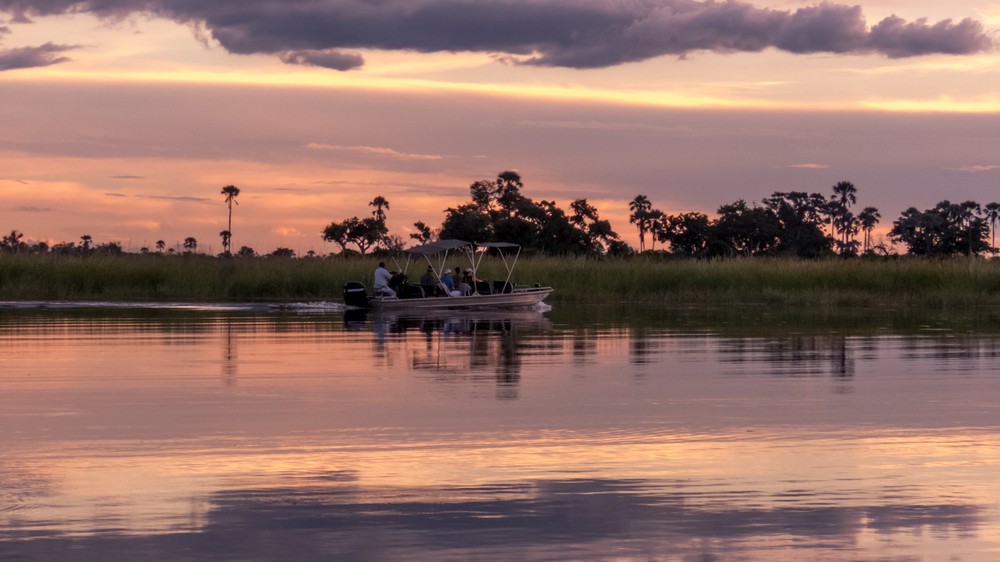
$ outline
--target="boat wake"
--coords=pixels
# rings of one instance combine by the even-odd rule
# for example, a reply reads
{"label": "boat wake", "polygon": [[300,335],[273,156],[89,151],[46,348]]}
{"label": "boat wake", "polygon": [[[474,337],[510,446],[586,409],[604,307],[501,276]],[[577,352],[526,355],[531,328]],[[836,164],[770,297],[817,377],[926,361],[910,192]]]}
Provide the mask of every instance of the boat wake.
{"label": "boat wake", "polygon": [[322,313],[333,312],[342,312],[350,308],[342,303],[321,301],[321,302],[292,303],[280,305],[282,310],[294,312],[318,312]]}
{"label": "boat wake", "polygon": [[167,302],[123,302],[101,301],[0,301],[0,309],[19,309],[23,310],[42,309],[82,309],[93,310],[110,309],[143,310],[175,310],[217,312],[273,312],[277,311],[298,312],[343,312],[347,307],[341,303],[325,302],[290,303],[189,303]]}

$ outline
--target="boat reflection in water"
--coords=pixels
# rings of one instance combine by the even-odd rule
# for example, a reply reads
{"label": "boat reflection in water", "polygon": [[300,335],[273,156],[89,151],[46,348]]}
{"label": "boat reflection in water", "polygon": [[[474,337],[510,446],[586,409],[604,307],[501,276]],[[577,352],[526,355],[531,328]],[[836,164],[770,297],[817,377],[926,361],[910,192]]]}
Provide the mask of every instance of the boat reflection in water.
{"label": "boat reflection in water", "polygon": [[381,311],[366,314],[362,311],[350,311],[345,314],[345,326],[350,330],[372,330],[373,357],[385,366],[404,360],[415,373],[424,373],[439,381],[470,381],[483,382],[493,377],[497,384],[496,399],[517,399],[521,373],[522,358],[529,343],[552,328],[551,323],[540,310],[532,309],[516,310],[449,310],[408,313]]}

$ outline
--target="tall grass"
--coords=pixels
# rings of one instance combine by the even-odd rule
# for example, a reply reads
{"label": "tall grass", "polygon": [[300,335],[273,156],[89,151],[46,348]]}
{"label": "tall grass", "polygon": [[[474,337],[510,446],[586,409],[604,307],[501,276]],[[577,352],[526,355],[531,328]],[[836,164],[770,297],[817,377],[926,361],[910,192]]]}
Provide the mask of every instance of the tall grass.
{"label": "tall grass", "polygon": [[[810,261],[787,259],[764,259],[696,261],[649,258],[603,259],[537,257],[520,259],[513,280],[522,285],[537,283],[555,288],[551,302],[765,304],[841,306],[959,306],[1000,305],[1000,260],[967,259],[935,260],[905,259],[837,259]],[[304,259],[258,258],[221,259],[200,255],[184,256],[140,255],[69,257],[50,255],[0,255],[0,300],[228,301],[339,300],[344,282],[358,279],[369,285],[377,257]],[[504,279],[505,273],[498,261],[485,264],[479,274],[483,279]],[[409,274],[415,278],[424,268],[419,264],[410,267]]]}
{"label": "tall grass", "polygon": [[1000,261],[958,258],[949,260],[891,259],[836,259],[811,261],[781,258],[707,261],[638,258],[600,261],[573,258],[525,260],[520,264],[518,280],[532,279],[556,288],[559,300],[570,302],[602,301],[639,302],[669,301],[684,303],[704,303],[872,306],[889,305],[918,306],[1000,304]]}

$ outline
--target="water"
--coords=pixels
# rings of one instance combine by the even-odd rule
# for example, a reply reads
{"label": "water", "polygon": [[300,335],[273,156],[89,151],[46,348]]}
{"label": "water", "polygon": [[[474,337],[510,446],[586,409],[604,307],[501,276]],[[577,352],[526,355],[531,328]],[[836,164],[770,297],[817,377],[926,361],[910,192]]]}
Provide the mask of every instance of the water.
{"label": "water", "polygon": [[835,314],[820,311],[722,310],[585,307],[478,316],[456,313],[427,318],[355,317],[317,305],[291,308],[0,308],[0,559],[175,560],[317,559],[688,560],[996,560],[1000,553],[1000,322],[988,312]]}

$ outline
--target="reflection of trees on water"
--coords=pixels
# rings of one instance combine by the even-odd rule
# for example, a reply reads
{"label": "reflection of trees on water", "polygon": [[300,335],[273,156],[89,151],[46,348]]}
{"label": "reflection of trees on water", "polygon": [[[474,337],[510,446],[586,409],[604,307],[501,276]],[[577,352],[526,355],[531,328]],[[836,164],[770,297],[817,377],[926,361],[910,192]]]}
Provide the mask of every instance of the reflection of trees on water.
{"label": "reflection of trees on water", "polygon": [[922,361],[928,359],[933,359],[947,364],[948,370],[967,370],[1000,369],[1000,365],[996,361],[1000,356],[1000,339],[983,337],[978,335],[957,334],[946,334],[939,336],[924,338],[910,338],[902,341],[902,357],[907,360]]}
{"label": "reflection of trees on water", "polygon": [[[392,355],[402,348],[412,369],[419,372],[432,373],[436,380],[443,382],[466,380],[478,381],[493,380],[496,385],[496,398],[503,400],[518,399],[523,355],[527,352],[528,340],[521,337],[521,331],[530,331],[545,319],[539,314],[533,313],[522,319],[509,316],[485,316],[465,315],[421,317],[376,317],[372,319],[374,352],[389,363]],[[420,345],[408,345],[417,341]]]}
{"label": "reflection of trees on water", "polygon": [[976,371],[1000,369],[1000,339],[975,335],[958,335],[946,333],[939,336],[908,338],[888,340],[884,337],[849,337],[842,335],[804,335],[768,339],[740,338],[719,340],[719,351],[723,362],[739,366],[740,373],[763,373],[784,376],[829,375],[847,380],[854,376],[857,359],[872,360],[879,356],[879,348],[889,341],[897,341],[901,349],[900,359],[926,365],[928,360],[938,361],[937,369],[943,371]]}
{"label": "reflection of trees on water", "polygon": [[238,363],[236,343],[233,326],[233,319],[230,317],[226,317],[222,320],[223,324],[223,358],[221,371],[223,383],[227,386],[235,386],[237,382],[238,367]]}
{"label": "reflection of trees on water", "polygon": [[[720,340],[719,350],[723,363],[738,365],[741,373],[751,373],[758,374],[762,371],[774,375],[794,377],[799,376],[827,375],[847,379],[854,377],[857,348],[856,340],[842,335],[804,335],[785,338],[761,339],[745,338]],[[759,365],[760,369],[754,369],[754,365]]]}

